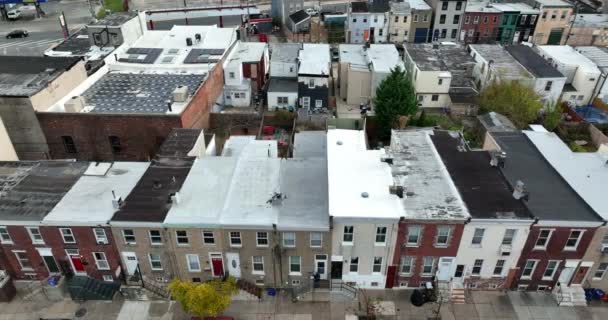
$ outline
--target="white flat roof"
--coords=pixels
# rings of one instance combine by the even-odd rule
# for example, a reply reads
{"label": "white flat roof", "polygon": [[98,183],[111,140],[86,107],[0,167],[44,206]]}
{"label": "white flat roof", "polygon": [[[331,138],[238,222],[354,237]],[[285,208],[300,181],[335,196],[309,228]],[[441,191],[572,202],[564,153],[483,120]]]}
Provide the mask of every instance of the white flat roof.
{"label": "white flat roof", "polygon": [[238,64],[250,62],[259,62],[261,58],[264,54],[268,46],[266,42],[239,42],[237,45],[232,51],[231,56],[227,59],[228,65],[233,63]]}
{"label": "white flat roof", "polygon": [[569,45],[546,45],[537,47],[543,52],[552,57],[552,59],[557,61],[563,64],[570,65],[577,65],[588,72],[595,72],[600,73],[600,71],[594,62],[577,51]]}
{"label": "white flat roof", "polygon": [[113,204],[114,198],[112,192],[114,192],[116,199],[120,198],[124,200],[135,186],[149,166],[149,162],[114,162],[108,170],[106,164],[100,164],[101,171],[95,169],[96,164],[92,163],[85,173],[62,199],[43,220],[42,224],[61,225],[105,225],[112,217],[117,210]]}
{"label": "white flat roof", "polygon": [[367,150],[364,131],[333,129],[327,132],[328,175],[329,212],[331,216],[349,218],[363,218],[396,219],[405,214],[400,199],[395,195],[389,193],[389,188],[393,183],[391,169],[387,163],[381,162],[381,157],[385,155],[384,150]]}
{"label": "white flat roof", "polygon": [[405,72],[405,67],[403,62],[394,44],[372,44],[367,51],[368,55],[368,59],[373,66],[375,71],[380,72],[390,72],[392,68],[395,68],[396,66],[400,66],[401,70]]}
{"label": "white flat roof", "polygon": [[339,59],[340,63],[350,63],[351,67],[355,67],[364,69],[368,69],[368,63],[364,49],[364,45],[358,44],[341,44],[338,46],[339,54]]}
{"label": "white flat roof", "polygon": [[299,55],[300,64],[298,72],[300,74],[323,75],[329,75],[329,69],[331,61],[330,58],[330,46],[327,44],[318,44],[304,43],[302,51],[301,49]]}
{"label": "white flat roof", "polygon": [[432,8],[423,0],[405,0],[405,2],[409,3],[410,8],[417,10],[429,10]]}
{"label": "white flat roof", "polygon": [[573,152],[555,133],[549,132],[523,131],[528,138],[536,147],[544,157],[562,177],[578,194],[595,212],[602,216],[604,220],[608,220],[608,201],[606,201],[606,187],[608,184],[608,154],[603,154],[600,152]]}

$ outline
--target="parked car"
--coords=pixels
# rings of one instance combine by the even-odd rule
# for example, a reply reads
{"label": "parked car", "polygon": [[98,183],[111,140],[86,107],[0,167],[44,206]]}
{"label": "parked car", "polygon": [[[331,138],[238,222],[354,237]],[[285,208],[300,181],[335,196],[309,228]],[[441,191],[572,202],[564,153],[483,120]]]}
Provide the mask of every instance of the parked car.
{"label": "parked car", "polygon": [[35,6],[31,6],[25,5],[11,10],[7,12],[7,16],[9,20],[16,20],[24,16],[32,16],[36,14],[36,10]]}
{"label": "parked car", "polygon": [[12,31],[6,35],[7,40],[8,39],[15,38],[23,38],[28,37],[29,34],[27,30],[14,30]]}

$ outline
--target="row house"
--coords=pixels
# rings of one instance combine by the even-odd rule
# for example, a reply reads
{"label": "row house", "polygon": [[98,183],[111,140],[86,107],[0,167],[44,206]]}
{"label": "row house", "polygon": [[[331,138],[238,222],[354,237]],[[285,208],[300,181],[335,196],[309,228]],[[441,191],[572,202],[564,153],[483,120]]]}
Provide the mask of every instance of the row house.
{"label": "row house", "polygon": [[388,27],[389,5],[387,0],[370,1],[369,2],[361,1],[351,3],[348,9],[348,14],[346,28],[346,42],[351,43],[381,43],[387,41],[389,32]]}
{"label": "row house", "polygon": [[513,43],[518,18],[520,14],[516,8],[512,7],[508,4],[494,4],[491,6],[495,8],[501,12],[499,23],[498,21],[498,28],[496,32],[496,41],[502,44],[509,44]]}
{"label": "row house", "polygon": [[[608,173],[605,167],[607,156],[600,151],[593,153],[575,153],[554,133],[536,130],[523,132],[543,156],[559,174],[578,194],[586,203],[606,221],[608,217],[608,206],[604,194],[600,191],[608,177]],[[596,231],[582,259],[583,261],[592,262],[589,269],[580,271],[576,275],[587,280],[589,288],[600,288],[604,290],[608,289],[608,228],[604,222]],[[591,168],[600,168],[600,170],[595,170]]]}
{"label": "row house", "polygon": [[269,70],[269,59],[268,44],[263,42],[242,42],[240,40],[224,62],[224,77],[225,81],[224,90],[224,105],[236,107],[247,107],[251,106],[252,100],[256,102],[260,100],[260,96],[265,87]]}
{"label": "row house", "polygon": [[388,41],[393,43],[400,44],[407,42],[412,43],[427,43],[431,30],[430,31],[432,12],[432,8],[423,0],[408,0],[403,2],[391,2],[388,20],[389,26],[389,36]]}
{"label": "row house", "polygon": [[391,288],[396,270],[393,260],[400,217],[404,212],[398,195],[390,190],[394,180],[384,150],[368,150],[364,131],[356,130],[330,129],[327,134],[328,193],[329,213],[332,225],[331,266],[331,280],[344,282],[363,288]]}
{"label": "row house", "polygon": [[474,60],[460,44],[440,43],[442,44],[406,44],[405,49],[405,66],[412,81],[417,97],[418,107],[430,110],[443,111],[449,109],[457,113],[468,113],[476,110],[475,101],[478,91],[473,79],[473,72]]}
{"label": "row house", "polygon": [[[394,68],[398,67],[403,71],[404,65],[395,46],[391,44],[373,44],[369,45],[341,44],[339,48],[338,80],[339,82],[339,97],[349,105],[356,106],[366,105],[371,107],[378,86],[391,72]],[[361,112],[358,108],[354,108],[353,113],[359,114]],[[373,107],[366,113],[369,115],[373,113]]]}
{"label": "row house", "polygon": [[267,103],[269,110],[285,109],[290,110],[295,110],[298,105],[298,61],[299,53],[302,48],[302,44],[298,43],[277,43],[272,45],[272,54],[270,60],[270,78],[268,82],[267,93]]}
{"label": "row house", "polygon": [[485,1],[481,2],[468,2],[462,29],[461,39],[468,43],[487,43],[515,44],[528,41],[533,34],[539,15],[539,10],[532,7],[524,3],[491,3]]}
{"label": "row house", "polygon": [[566,83],[564,86],[561,97],[561,101],[567,102],[572,105],[587,105],[591,103],[596,94],[596,87],[601,77],[601,72],[595,63],[573,48],[569,46],[538,46],[536,48],[541,56],[546,60],[566,77]]}
{"label": "row house", "polygon": [[328,44],[319,44],[305,43],[299,52],[298,61],[299,62],[297,71],[298,85],[298,95],[300,107],[309,112],[316,109],[329,108],[329,78],[331,70],[330,48]]}
{"label": "row house", "polygon": [[327,214],[326,159],[313,149],[321,146],[299,146],[310,153],[300,152],[296,158],[282,160],[277,157],[277,141],[259,141],[251,137],[230,138],[226,146],[231,150],[218,157],[208,157],[197,160],[179,193],[179,203],[172,207],[163,224],[176,241],[172,249],[177,257],[178,275],[183,279],[210,279],[228,274],[261,286],[286,287],[304,285],[315,273],[323,280],[329,277],[329,257],[331,241],[329,231],[329,218]]}
{"label": "row house", "polygon": [[565,43],[567,36],[570,31],[571,24],[571,20],[574,10],[574,6],[569,2],[562,0],[526,0],[526,2],[534,8],[540,10],[540,16],[537,20],[533,36],[531,42],[536,45],[560,45]]}
{"label": "row house", "polygon": [[481,90],[487,87],[495,81],[516,81],[522,84],[530,87],[534,87],[534,79],[531,73],[527,70],[500,45],[488,44],[474,44],[469,46],[468,49],[475,62],[473,73],[477,85]]}
{"label": "row house", "polygon": [[525,3],[510,3],[508,5],[519,12],[518,18],[515,27],[515,31],[513,35],[513,39],[512,43],[516,44],[524,42],[529,42],[532,38],[535,32],[537,22],[539,21],[540,14],[540,10],[529,5]]}
{"label": "row house", "polygon": [[386,280],[392,285],[402,287],[424,287],[427,283],[435,280],[446,283],[451,281],[455,272],[457,255],[461,256],[458,250],[466,223],[470,217],[466,206],[462,200],[437,152],[432,140],[433,131],[428,129],[419,130],[392,131],[391,142],[387,152],[387,157],[390,161],[393,180],[392,188],[399,197],[404,209],[398,225],[398,231],[392,265],[397,267],[394,277]]}
{"label": "row house", "polygon": [[604,47],[588,46],[579,46],[574,49],[593,62],[598,67],[601,72],[601,76],[597,83],[593,96],[593,98],[597,98],[604,102],[604,103],[608,102],[608,83],[606,80],[608,77],[608,49]]}
{"label": "row house", "polygon": [[450,41],[455,42],[460,39],[460,30],[463,17],[465,13],[465,9],[467,5],[467,1],[455,0],[430,0],[428,4],[431,6],[434,12],[431,23],[432,29],[432,36],[430,41]]}
{"label": "row house", "polygon": [[512,283],[512,289],[525,290],[552,291],[560,305],[587,305],[582,287],[594,262],[583,259],[598,227],[606,223],[568,184],[547,161],[524,132],[491,132],[488,137],[491,142],[486,141],[486,148],[501,153],[500,170],[509,182],[515,198],[523,200],[534,220],[517,264],[518,270],[515,276],[517,280]]}
{"label": "row house", "polygon": [[571,28],[569,33],[566,37],[565,44],[573,46],[593,46],[604,47],[608,46],[608,14],[579,14],[574,15]]}
{"label": "row house", "polygon": [[499,30],[498,30],[501,19],[502,13],[500,10],[485,2],[468,2],[465,11],[461,32],[460,40],[466,44],[489,43],[494,43],[497,39]]}
{"label": "row house", "polygon": [[[519,258],[528,236],[533,219],[520,199],[516,199],[512,194],[510,187],[503,177],[498,168],[500,158],[486,151],[462,150],[463,140],[458,134],[442,131],[435,131],[431,138],[471,216],[464,225],[455,260],[449,274],[453,288],[460,288],[490,290],[499,289],[510,289],[517,273]],[[463,291],[455,290],[451,293],[453,297]]]}

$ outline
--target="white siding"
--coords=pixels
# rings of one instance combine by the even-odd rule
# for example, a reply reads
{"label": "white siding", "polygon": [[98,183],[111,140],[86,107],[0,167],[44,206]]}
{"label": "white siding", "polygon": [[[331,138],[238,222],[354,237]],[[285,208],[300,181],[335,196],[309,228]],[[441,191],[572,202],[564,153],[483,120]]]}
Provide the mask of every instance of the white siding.
{"label": "white siding", "polygon": [[[274,110],[282,108],[285,109],[289,107],[290,106],[294,107],[294,110],[297,106],[297,102],[298,94],[297,92],[268,92],[267,96],[268,102],[268,106],[269,110]],[[277,101],[278,96],[279,97],[287,97],[288,99],[288,104],[286,105],[279,105]]]}

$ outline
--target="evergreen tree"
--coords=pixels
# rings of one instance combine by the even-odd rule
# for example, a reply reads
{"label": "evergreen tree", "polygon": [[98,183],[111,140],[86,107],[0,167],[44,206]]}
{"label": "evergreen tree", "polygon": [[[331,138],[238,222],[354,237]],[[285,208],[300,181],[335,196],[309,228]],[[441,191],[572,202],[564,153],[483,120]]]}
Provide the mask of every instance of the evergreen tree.
{"label": "evergreen tree", "polygon": [[398,122],[400,116],[410,116],[416,113],[417,108],[416,95],[412,84],[406,72],[397,65],[391,72],[378,86],[374,100],[375,113],[378,125],[378,135],[381,140],[386,140],[390,139],[391,129],[395,128]]}

